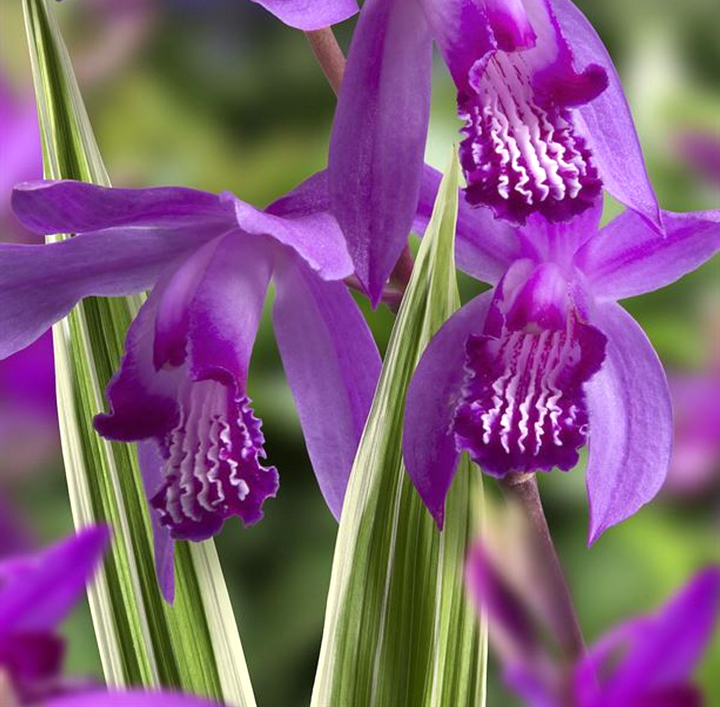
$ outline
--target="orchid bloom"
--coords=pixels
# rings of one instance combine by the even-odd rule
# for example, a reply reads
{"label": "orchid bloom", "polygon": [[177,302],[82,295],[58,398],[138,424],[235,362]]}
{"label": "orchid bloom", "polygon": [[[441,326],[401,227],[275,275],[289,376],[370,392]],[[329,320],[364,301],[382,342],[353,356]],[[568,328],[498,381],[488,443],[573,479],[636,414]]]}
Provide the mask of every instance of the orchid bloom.
{"label": "orchid bloom", "polygon": [[25,100],[15,94],[5,77],[0,71],[0,154],[2,158],[0,162],[0,241],[18,240],[27,238],[29,234],[23,232],[12,213],[10,201],[13,186],[17,183],[42,177],[42,161],[37,112],[32,96],[26,96]]}
{"label": "orchid bloom", "polygon": [[488,206],[496,215],[519,225],[536,212],[553,221],[564,221],[591,208],[602,187],[661,229],[658,204],[647,176],[639,142],[617,73],[597,33],[570,0],[368,0],[363,7],[352,43],[332,134],[329,161],[332,208],[345,233],[358,276],[375,305],[407,239],[418,201],[430,106],[432,39],[437,42],[458,90],[458,112],[465,123],[461,157],[467,181],[466,197],[471,204]]}
{"label": "orchid bloom", "polygon": [[501,656],[506,683],[532,707],[702,707],[702,695],[691,681],[692,673],[712,637],[720,603],[720,567],[712,567],[701,572],[654,614],[634,618],[616,627],[598,641],[569,669],[559,664],[539,627],[542,622],[505,580],[487,556],[484,548],[479,544],[472,549],[466,568],[466,582],[469,593],[479,610],[487,610],[492,640]]}
{"label": "orchid bloom", "polygon": [[353,269],[338,225],[329,214],[315,212],[314,203],[292,194],[262,212],[228,193],[219,196],[186,188],[112,189],[71,181],[27,183],[16,188],[13,199],[16,214],[27,227],[41,233],[77,233],[67,241],[41,246],[0,246],[0,358],[26,346],[66,314],[82,297],[123,295],[154,289],[127,333],[126,354],[107,390],[110,412],[96,416],[95,427],[107,439],[139,443],[140,462],[155,528],[158,575],[164,595],[171,599],[173,583],[172,539],[204,540],[217,533],[229,516],[239,516],[247,526],[261,519],[263,502],[277,493],[277,469],[266,465],[261,423],[251,409],[246,386],[250,358],[269,282],[275,280],[274,326],[278,345],[320,488],[334,516],[339,517],[347,481],[379,373],[380,358],[369,328],[342,281]]}
{"label": "orchid bloom", "polygon": [[[463,450],[491,476],[501,478],[510,473],[572,469],[578,461],[578,450],[589,440],[587,487],[590,509],[590,542],[594,542],[604,530],[632,515],[658,492],[666,476],[671,453],[672,412],[665,374],[656,354],[641,328],[615,301],[664,287],[700,265],[720,249],[720,211],[681,214],[662,212],[667,234],[660,238],[636,212],[627,211],[600,230],[601,202],[567,223],[552,223],[535,214],[524,227],[510,228],[488,216],[487,210],[462,209],[458,224],[458,258],[461,268],[495,287],[471,301],[451,317],[428,345],[408,389],[403,447],[406,466],[416,488],[440,527],[443,523],[445,499]],[[430,193],[423,195],[423,202],[433,199]]]}
{"label": "orchid bloom", "polygon": [[708,293],[703,320],[703,331],[707,339],[705,361],[701,369],[694,371],[673,372],[668,378],[675,416],[675,431],[673,455],[664,491],[680,496],[700,496],[720,489],[720,310],[720,290],[713,288]]}
{"label": "orchid bloom", "polygon": [[[51,334],[47,334],[26,350],[0,363],[0,477],[33,469],[49,459],[58,449],[57,423]],[[13,186],[18,182],[40,178],[42,174],[42,162],[37,114],[32,95],[22,98],[15,94],[5,77],[0,74],[0,241],[34,242],[40,239],[22,228],[12,213],[10,201]]]}
{"label": "orchid bloom", "polygon": [[12,707],[209,707],[216,703],[180,694],[132,691],[110,692],[91,685],[86,681],[68,680],[61,673],[65,643],[57,634],[57,627],[83,597],[86,584],[91,578],[107,544],[109,534],[107,528],[99,526],[89,528],[35,555],[6,558],[0,564],[0,703]]}

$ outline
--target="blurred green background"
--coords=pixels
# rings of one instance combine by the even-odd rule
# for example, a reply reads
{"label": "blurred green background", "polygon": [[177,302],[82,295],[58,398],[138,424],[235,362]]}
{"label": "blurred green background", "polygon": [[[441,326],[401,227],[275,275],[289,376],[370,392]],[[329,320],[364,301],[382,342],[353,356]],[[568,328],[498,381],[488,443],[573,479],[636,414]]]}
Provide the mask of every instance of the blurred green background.
{"label": "blurred green background", "polygon": [[[104,158],[116,186],[181,184],[213,191],[228,189],[254,204],[263,206],[324,165],[334,100],[301,33],[285,27],[248,0],[72,1],[57,7]],[[264,322],[255,351],[249,386],[257,412],[263,419],[269,457],[281,472],[281,493],[266,505],[266,519],[245,531],[239,521],[229,522],[218,542],[259,704],[264,707],[304,705],[308,703],[320,639],[336,526],[318,493],[268,321]],[[607,44],[623,78],[661,205],[674,211],[720,207],[720,177],[705,174],[678,146],[686,133],[712,134],[720,151],[720,10],[716,0],[583,0],[578,2]],[[582,469],[542,478],[542,489],[550,521],[588,639],[633,613],[654,608],[702,565],[719,559],[718,532],[720,526],[719,459],[715,459],[714,478],[696,495],[665,494],[620,527],[611,530],[591,549],[586,549],[587,510]],[[669,371],[704,373],[720,350],[720,263],[719,258],[666,290],[625,303],[648,333]],[[1,490],[22,512],[39,543],[69,532],[71,524],[61,463],[56,454],[50,461],[12,476],[0,473]],[[0,0],[1,62],[19,93],[30,86],[20,4],[17,0]],[[437,62],[428,161],[442,167],[457,130],[452,82]],[[88,612],[83,606],[68,623],[69,669],[77,673],[100,673]],[[699,674],[712,704],[720,704],[720,647],[717,639]],[[394,317],[383,307],[368,315],[381,347],[385,346]],[[498,682],[497,664],[492,663],[490,706],[514,704]],[[342,44],[347,48],[353,21],[337,29]],[[477,285],[463,280],[463,297],[471,297]],[[608,214],[618,212],[618,205],[608,204]],[[132,3],[134,14],[121,7]]]}

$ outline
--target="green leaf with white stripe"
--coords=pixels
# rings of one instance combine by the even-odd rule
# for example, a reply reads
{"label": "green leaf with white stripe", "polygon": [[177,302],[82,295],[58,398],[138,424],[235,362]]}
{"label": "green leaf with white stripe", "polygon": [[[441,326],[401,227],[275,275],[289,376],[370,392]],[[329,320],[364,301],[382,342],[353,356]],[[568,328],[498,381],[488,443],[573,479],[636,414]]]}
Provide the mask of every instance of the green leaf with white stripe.
{"label": "green leaf with white stripe", "polygon": [[[105,520],[113,527],[114,539],[95,584],[88,590],[91,610],[106,681],[114,686],[170,687],[213,698],[238,707],[254,707],[255,701],[229,597],[213,542],[175,545],[176,598],[173,607],[162,600],[155,576],[152,532],[134,446],[107,442],[98,437],[92,427],[92,417],[103,409],[103,390],[120,361],[126,329],[144,299],[140,297],[85,300],[54,328],[54,339],[61,434],[68,486],[74,519],[78,527]],[[109,185],[109,179],[102,162],[62,38],[45,0],[23,0],[24,11],[42,135],[45,177],[68,178]],[[67,233],[54,239],[72,237]]]}
{"label": "green leaf with white stripe", "polygon": [[476,517],[482,493],[480,474],[464,457],[448,497],[445,531],[439,532],[415,490],[403,466],[401,444],[405,398],[412,372],[432,335],[459,306],[454,259],[454,237],[458,204],[458,165],[455,153],[439,190],[431,222],[428,227],[396,321],[375,398],[351,474],[337,540],[319,664],[312,700],[312,707],[376,707],[408,705],[415,707],[477,707],[485,704],[486,630],[477,618],[463,591],[463,566],[468,546],[476,533]]}

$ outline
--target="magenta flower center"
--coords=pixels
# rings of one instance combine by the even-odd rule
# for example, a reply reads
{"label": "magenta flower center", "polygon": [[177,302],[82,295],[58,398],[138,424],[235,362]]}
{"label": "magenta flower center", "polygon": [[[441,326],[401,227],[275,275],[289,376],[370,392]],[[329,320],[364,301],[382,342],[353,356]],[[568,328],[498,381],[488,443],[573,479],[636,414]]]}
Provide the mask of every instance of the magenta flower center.
{"label": "magenta flower center", "polygon": [[551,101],[537,102],[531,81],[532,75],[521,52],[512,53],[498,52],[489,60],[475,93],[459,95],[459,115],[466,122],[463,132],[466,136],[460,147],[461,160],[468,184],[466,196],[471,204],[489,206],[497,216],[522,224],[531,213],[538,212],[553,221],[567,220],[587,209],[600,194],[602,185],[592,154],[585,140],[576,130],[573,111]]}
{"label": "magenta flower center", "polygon": [[265,467],[260,462],[266,457],[260,419],[255,417],[247,397],[235,394],[234,390],[216,381],[210,380],[185,384],[178,397],[180,411],[177,425],[162,439],[161,448],[166,461],[164,485],[151,500],[152,506],[160,512],[162,524],[168,526],[176,539],[202,540],[212,536],[219,530],[226,518],[236,515],[241,517],[245,525],[253,524],[262,518],[261,505],[267,497],[274,496],[278,487],[278,475],[275,467]]}

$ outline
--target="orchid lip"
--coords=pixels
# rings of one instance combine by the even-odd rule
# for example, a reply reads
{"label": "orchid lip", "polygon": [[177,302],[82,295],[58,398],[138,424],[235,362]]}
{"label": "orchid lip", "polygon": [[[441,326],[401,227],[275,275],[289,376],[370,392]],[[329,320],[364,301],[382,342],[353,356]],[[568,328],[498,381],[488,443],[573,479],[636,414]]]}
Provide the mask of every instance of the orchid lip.
{"label": "orchid lip", "polygon": [[588,420],[583,385],[600,367],[604,358],[605,338],[598,330],[582,322],[573,306],[567,281],[554,263],[535,264],[524,258],[513,264],[500,285],[481,335],[471,335],[466,343],[465,378],[462,395],[454,417],[453,428],[458,451],[468,450],[475,461],[491,475],[502,476],[510,472],[574,468],[578,460],[578,451],[587,441]]}
{"label": "orchid lip", "polygon": [[584,136],[578,131],[572,109],[553,103],[542,105],[536,98],[529,71],[521,55],[497,52],[489,61],[478,83],[476,93],[461,93],[459,97],[459,112],[466,124],[463,130],[465,137],[460,148],[461,160],[468,182],[466,197],[471,204],[489,206],[497,216],[515,223],[524,223],[528,216],[537,211],[553,222],[567,220],[589,208],[601,192],[602,183],[591,151]]}
{"label": "orchid lip", "polygon": [[163,485],[150,501],[153,508],[160,513],[162,525],[168,526],[174,539],[204,540],[218,532],[227,518],[237,514],[246,525],[252,525],[263,517],[261,507],[266,498],[275,496],[278,486],[278,475],[275,467],[265,467],[260,461],[266,457],[260,420],[252,412],[249,398],[216,381],[210,380],[185,384],[179,396],[179,417],[176,425],[160,441],[161,454],[165,460]]}

